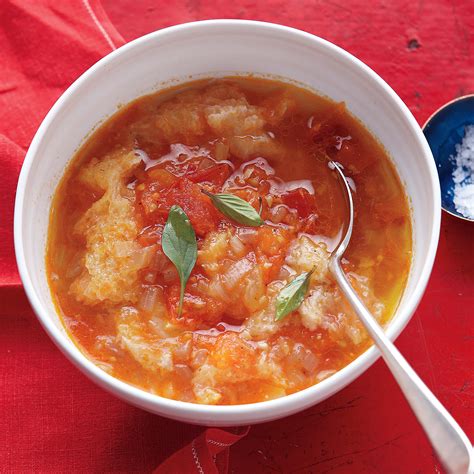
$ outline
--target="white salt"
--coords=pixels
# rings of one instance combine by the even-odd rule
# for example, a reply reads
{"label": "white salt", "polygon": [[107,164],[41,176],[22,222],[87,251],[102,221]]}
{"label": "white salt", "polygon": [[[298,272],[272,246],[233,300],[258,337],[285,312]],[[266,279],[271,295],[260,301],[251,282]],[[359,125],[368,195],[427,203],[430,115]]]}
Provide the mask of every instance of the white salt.
{"label": "white salt", "polygon": [[465,126],[465,134],[461,143],[455,145],[456,155],[450,157],[455,165],[452,175],[455,184],[454,189],[454,203],[456,210],[466,218],[474,219],[474,125]]}

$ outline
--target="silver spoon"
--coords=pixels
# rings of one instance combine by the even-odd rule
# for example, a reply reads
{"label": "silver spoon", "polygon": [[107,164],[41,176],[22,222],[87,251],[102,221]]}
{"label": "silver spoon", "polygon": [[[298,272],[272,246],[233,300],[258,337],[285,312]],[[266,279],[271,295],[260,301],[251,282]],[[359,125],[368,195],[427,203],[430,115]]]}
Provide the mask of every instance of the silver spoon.
{"label": "silver spoon", "polygon": [[377,346],[431,443],[439,458],[448,472],[455,474],[464,474],[473,472],[474,464],[471,457],[473,449],[469,439],[446,409],[428,388],[385,334],[382,328],[363,303],[351,285],[342,268],[340,261],[350,242],[353,227],[354,211],[351,190],[340,166],[334,162],[330,162],[329,166],[337,171],[343,181],[350,217],[344,237],[338,246],[330,256],[329,267],[343,292]]}

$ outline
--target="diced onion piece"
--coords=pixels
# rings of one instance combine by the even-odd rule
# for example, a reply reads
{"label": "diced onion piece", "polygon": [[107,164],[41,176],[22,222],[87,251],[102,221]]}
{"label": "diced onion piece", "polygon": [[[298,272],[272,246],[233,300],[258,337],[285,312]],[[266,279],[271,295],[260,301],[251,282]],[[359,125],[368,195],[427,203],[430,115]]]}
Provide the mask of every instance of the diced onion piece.
{"label": "diced onion piece", "polygon": [[139,309],[148,313],[151,313],[155,306],[157,300],[158,292],[158,287],[149,286],[151,287],[146,287],[140,296],[138,303],[138,307]]}
{"label": "diced onion piece", "polygon": [[239,239],[245,244],[251,245],[251,244],[255,243],[258,233],[257,235],[257,230],[253,229],[241,228],[243,229],[239,229]]}
{"label": "diced onion piece", "polygon": [[223,283],[227,290],[231,291],[247,273],[251,270],[253,266],[252,262],[245,258],[239,260],[232,264],[226,273],[222,277]]}
{"label": "diced onion piece", "polygon": [[198,166],[198,170],[202,170],[210,167],[214,165],[215,164],[214,161],[209,158],[205,157],[201,159]]}
{"label": "diced onion piece", "polygon": [[318,358],[311,351],[307,350],[303,356],[302,359],[302,367],[309,373],[314,373],[315,370],[318,365]]}
{"label": "diced onion piece", "polygon": [[164,271],[163,269],[162,275],[164,283],[169,284],[174,282],[178,280],[178,273],[175,267],[173,266],[168,266]]}
{"label": "diced onion piece", "polygon": [[205,349],[199,349],[194,353],[193,362],[196,366],[200,367],[201,366],[205,363],[208,357],[209,352]]}
{"label": "diced onion piece", "polygon": [[336,370],[323,370],[318,373],[317,378],[318,381],[321,381],[336,373]]}
{"label": "diced onion piece", "polygon": [[254,168],[253,166],[247,166],[244,171],[243,176],[244,180],[247,180],[253,174]]}
{"label": "diced onion piece", "polygon": [[89,274],[83,274],[80,278],[76,279],[74,283],[75,285],[75,289],[76,294],[82,294],[86,293],[91,281]]}
{"label": "diced onion piece", "polygon": [[169,264],[169,261],[162,251],[156,251],[155,255],[150,264],[150,271],[162,272]]}
{"label": "diced onion piece", "polygon": [[301,343],[296,343],[288,355],[286,359],[287,363],[295,368],[302,369],[309,374],[314,374],[316,369],[318,365],[318,358],[308,349]]}
{"label": "diced onion piece", "polygon": [[259,267],[255,267],[248,276],[247,283],[243,296],[243,302],[246,308],[252,313],[258,310],[263,308],[266,302],[265,291],[265,287],[263,279],[262,273]]}
{"label": "diced onion piece", "polygon": [[156,244],[151,246],[147,247],[136,250],[130,254],[131,265],[138,270],[143,268],[149,265],[153,258],[156,251]]}
{"label": "diced onion piece", "polygon": [[217,142],[215,145],[215,159],[218,161],[228,160],[229,149],[229,146],[226,144],[222,142]]}
{"label": "diced onion piece", "polygon": [[79,254],[74,255],[70,260],[70,264],[66,267],[66,271],[65,275],[67,279],[73,279],[79,276],[84,266],[83,260]]}
{"label": "diced onion piece", "polygon": [[192,379],[193,375],[193,371],[186,365],[182,364],[177,364],[179,365],[175,365],[174,370],[175,374],[183,380],[189,381]]}
{"label": "diced onion piece", "polygon": [[224,287],[219,276],[219,274],[217,277],[212,280],[211,281],[208,286],[207,289],[208,294],[212,297],[218,299],[222,301],[226,301],[228,298],[228,293],[226,289]]}
{"label": "diced onion piece", "polygon": [[158,274],[163,272],[164,269],[169,266],[169,261],[165,255],[160,251],[157,250],[154,254],[148,267],[148,271],[144,277],[144,281],[152,285],[156,280]]}
{"label": "diced onion piece", "polygon": [[283,265],[280,269],[278,277],[278,279],[283,280],[285,280],[284,281],[289,279],[289,277],[295,274],[295,271],[286,265]]}
{"label": "diced onion piece", "polygon": [[237,235],[233,235],[230,239],[230,247],[233,253],[236,257],[241,257],[246,254],[246,249],[244,244],[241,239]]}
{"label": "diced onion piece", "polygon": [[155,271],[150,271],[152,272],[147,272],[143,278],[143,279],[146,283],[153,284],[155,281],[157,276],[157,272]]}
{"label": "diced onion piece", "polygon": [[289,212],[287,207],[283,205],[278,205],[276,206],[270,210],[271,218],[272,222],[277,223],[281,223],[287,216]]}
{"label": "diced onion piece", "polygon": [[61,268],[66,266],[69,264],[70,254],[70,253],[66,247],[62,245],[59,245],[56,249],[55,254],[54,252],[54,257],[57,267]]}
{"label": "diced onion piece", "polygon": [[173,358],[176,363],[184,362],[188,361],[191,355],[192,348],[192,344],[191,339],[186,340],[188,341],[183,342],[174,349]]}
{"label": "diced onion piece", "polygon": [[162,386],[161,391],[161,396],[165,397],[166,398],[175,398],[176,396],[176,391],[174,385],[172,381],[168,381]]}

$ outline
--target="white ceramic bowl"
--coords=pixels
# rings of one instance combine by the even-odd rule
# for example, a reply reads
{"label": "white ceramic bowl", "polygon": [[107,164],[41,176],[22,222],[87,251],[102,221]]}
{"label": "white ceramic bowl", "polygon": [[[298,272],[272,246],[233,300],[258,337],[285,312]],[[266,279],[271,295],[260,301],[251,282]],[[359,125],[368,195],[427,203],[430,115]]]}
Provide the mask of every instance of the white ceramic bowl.
{"label": "white ceramic bowl", "polygon": [[350,383],[370,366],[380,354],[373,346],[342,370],[318,384],[302,391],[276,400],[237,406],[207,406],[176,401],[153,395],[116,379],[97,367],[82,354],[68,337],[54,309],[45,273],[45,248],[49,214],[52,196],[68,162],[93,127],[116,111],[118,105],[160,88],[201,77],[254,73],[261,75],[279,76],[300,82],[338,101],[345,101],[349,108],[382,142],[393,159],[410,198],[413,212],[414,254],[409,282],[397,312],[386,331],[391,340],[395,339],[410,319],[423,293],[430,274],[438,242],[440,219],[440,195],[438,179],[430,150],[418,125],[406,106],[388,85],[368,67],[347,52],[324,40],[304,32],[274,24],[235,20],[214,20],[180,25],[155,32],[133,41],[105,57],[83,74],[58,100],[40,126],[27,153],[18,184],[15,211],[15,247],[19,270],[27,295],[42,325],[56,344],[75,365],[99,385],[122,399],[151,412],[182,421],[213,426],[238,425],[262,422],[286,416],[309,407],[325,399]]}

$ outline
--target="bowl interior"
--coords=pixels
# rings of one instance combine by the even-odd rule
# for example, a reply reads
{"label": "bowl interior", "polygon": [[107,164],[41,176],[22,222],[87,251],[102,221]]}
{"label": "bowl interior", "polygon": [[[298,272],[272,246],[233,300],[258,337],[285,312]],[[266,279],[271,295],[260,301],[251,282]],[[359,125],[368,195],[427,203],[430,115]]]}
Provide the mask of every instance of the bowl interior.
{"label": "bowl interior", "polygon": [[474,95],[457,99],[443,107],[438,111],[428,120],[423,129],[425,135],[430,146],[437,168],[441,189],[441,193],[442,207],[448,212],[464,219],[467,219],[457,211],[453,201],[454,195],[454,183],[452,174],[455,167],[455,162],[449,158],[456,154],[455,145],[461,143],[464,136],[464,130],[466,126],[474,124]]}
{"label": "bowl interior", "polygon": [[[279,411],[255,409],[242,416],[242,410],[226,411],[224,407],[207,407],[208,411],[190,408],[192,415],[175,413],[180,402],[166,401],[150,395],[139,395],[119,382],[98,373],[67,337],[53,306],[45,274],[44,256],[51,198],[67,163],[93,127],[115,112],[118,106],[144,94],[185,81],[206,77],[253,73],[261,76],[287,78],[301,83],[337,101],[345,101],[350,111],[360,119],[384,145],[393,159],[410,198],[413,212],[414,256],[409,281],[399,308],[388,329],[389,336],[395,338],[408,321],[417,304],[426,284],[436,250],[439,222],[437,179],[429,149],[415,121],[402,102],[385,83],[368,68],[344,51],[311,35],[275,25],[237,21],[210,21],[179,26],[153,33],[121,48],[98,63],[77,81],[60,99],[46,118],[31,145],[19,183],[15,221],[16,250],[20,270],[28,295],[41,321],[58,345],[84,370],[109,389],[113,386],[122,390],[122,396],[150,410],[188,421],[213,424],[249,423],[285,416],[322,400],[350,382],[376,359],[377,352],[372,348],[343,370],[318,385],[280,400],[258,404],[279,407]],[[211,417],[209,409],[216,409]]]}

